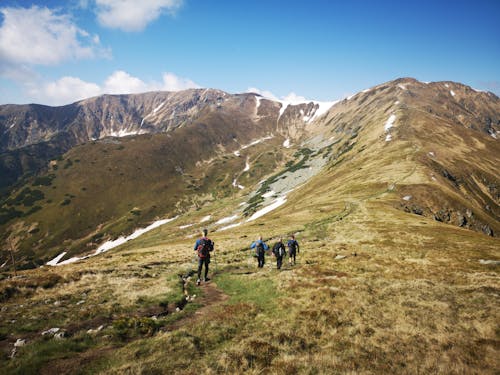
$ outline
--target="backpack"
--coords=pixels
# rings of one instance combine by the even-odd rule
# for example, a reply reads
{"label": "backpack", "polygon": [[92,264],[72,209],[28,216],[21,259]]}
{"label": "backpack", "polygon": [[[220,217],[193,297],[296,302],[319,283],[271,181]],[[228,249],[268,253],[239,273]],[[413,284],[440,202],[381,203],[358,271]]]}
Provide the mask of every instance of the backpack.
{"label": "backpack", "polygon": [[276,243],[274,246],[273,251],[275,255],[281,257],[285,255],[285,248],[283,244],[284,243]]}
{"label": "backpack", "polygon": [[200,243],[197,248],[197,253],[200,258],[205,258],[210,256],[210,252],[212,249],[212,245],[211,241],[207,238],[202,238],[201,240],[200,238]]}
{"label": "backpack", "polygon": [[256,248],[256,254],[259,255],[264,253],[264,247],[262,242],[258,242],[260,243],[257,243]]}
{"label": "backpack", "polygon": [[295,240],[291,240],[288,242],[288,246],[290,250],[290,251],[294,253],[296,251],[296,247],[297,243]]}

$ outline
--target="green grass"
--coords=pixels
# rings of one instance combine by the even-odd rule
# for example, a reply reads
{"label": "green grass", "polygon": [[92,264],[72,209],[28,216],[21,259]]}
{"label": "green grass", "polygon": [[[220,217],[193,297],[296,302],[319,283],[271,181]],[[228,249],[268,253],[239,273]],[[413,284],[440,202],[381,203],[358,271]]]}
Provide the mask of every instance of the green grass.
{"label": "green grass", "polygon": [[232,275],[227,273],[221,273],[216,280],[218,287],[230,296],[229,303],[235,304],[242,303],[249,303],[253,304],[264,311],[273,311],[277,305],[277,298],[279,298],[279,294],[273,281],[265,278],[258,278],[253,280],[245,277]]}

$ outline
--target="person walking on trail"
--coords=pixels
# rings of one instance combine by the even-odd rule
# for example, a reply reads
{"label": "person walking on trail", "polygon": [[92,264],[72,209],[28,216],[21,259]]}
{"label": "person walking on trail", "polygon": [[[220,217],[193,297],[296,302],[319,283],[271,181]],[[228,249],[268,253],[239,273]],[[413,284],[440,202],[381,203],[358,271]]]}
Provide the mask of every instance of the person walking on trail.
{"label": "person walking on trail", "polygon": [[295,240],[295,236],[291,234],[290,238],[287,243],[289,259],[289,264],[292,265],[292,259],[293,261],[293,265],[295,265],[296,261],[296,254],[299,253],[299,245],[297,241]]}
{"label": "person walking on trail", "polygon": [[252,243],[250,247],[251,249],[255,248],[256,253],[258,260],[258,267],[261,268],[263,267],[265,262],[264,258],[265,254],[265,251],[269,249],[269,246],[262,240],[262,236],[259,236],[258,240]]}
{"label": "person walking on trail", "polygon": [[209,281],[208,274],[210,259],[210,254],[214,249],[214,242],[207,237],[208,231],[207,229],[203,229],[202,233],[202,237],[197,240],[194,246],[194,249],[197,253],[198,258],[197,285],[200,285],[201,281],[201,274],[203,265],[205,266],[204,279],[205,282]]}
{"label": "person walking on trail", "polygon": [[276,257],[277,265],[277,270],[281,269],[283,258],[286,253],[285,245],[283,244],[281,236],[278,241],[274,245],[272,251],[275,257]]}

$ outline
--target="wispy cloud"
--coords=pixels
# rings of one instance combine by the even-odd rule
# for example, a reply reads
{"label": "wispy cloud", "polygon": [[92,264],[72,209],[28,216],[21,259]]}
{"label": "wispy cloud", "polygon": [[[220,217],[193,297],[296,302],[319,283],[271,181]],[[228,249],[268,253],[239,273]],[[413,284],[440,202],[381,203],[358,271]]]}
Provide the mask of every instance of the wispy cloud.
{"label": "wispy cloud", "polygon": [[28,92],[34,102],[53,105],[61,105],[66,104],[87,98],[103,94],[125,94],[138,93],[150,91],[178,91],[190,88],[199,88],[200,86],[188,78],[180,77],[170,72],[162,74],[162,81],[145,82],[139,78],[135,77],[124,71],[120,70],[114,72],[104,80],[102,84],[84,81],[79,78],[67,76],[61,78],[56,81],[39,84],[36,86],[30,85]]}
{"label": "wispy cloud", "polygon": [[159,18],[161,14],[166,13],[174,14],[183,4],[183,0],[142,0],[138,1],[134,0],[95,0],[97,19],[102,26],[115,29],[120,29],[129,32],[141,31],[151,22]]}

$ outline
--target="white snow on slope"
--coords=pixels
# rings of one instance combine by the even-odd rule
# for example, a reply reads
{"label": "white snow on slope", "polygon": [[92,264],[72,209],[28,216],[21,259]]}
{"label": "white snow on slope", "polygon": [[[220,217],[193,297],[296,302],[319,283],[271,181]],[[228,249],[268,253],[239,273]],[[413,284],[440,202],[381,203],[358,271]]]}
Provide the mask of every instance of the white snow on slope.
{"label": "white snow on slope", "polygon": [[384,128],[386,132],[389,131],[390,128],[392,128],[394,123],[396,119],[396,116],[393,114],[392,113],[386,122]]}
{"label": "white snow on slope", "polygon": [[238,217],[238,215],[234,215],[232,216],[223,218],[217,221],[215,224],[222,224],[229,223],[236,220]]}
{"label": "white snow on slope", "polygon": [[231,224],[220,228],[216,231],[222,231],[230,229],[236,227],[240,226],[243,223],[239,222],[237,223]]}
{"label": "white snow on slope", "polygon": [[183,225],[179,226],[179,229],[185,229],[190,227],[194,225],[195,224],[185,224],[187,225]]}
{"label": "white snow on slope", "polygon": [[139,131],[133,130],[135,131],[129,131],[125,129],[122,129],[118,131],[112,131],[109,135],[109,136],[116,137],[124,137],[132,135],[136,135],[139,134]]}
{"label": "white snow on slope", "polygon": [[286,203],[287,199],[285,195],[281,197],[277,198],[273,203],[255,212],[250,218],[245,221],[249,222],[261,217],[277,208]]}
{"label": "white snow on slope", "polygon": [[270,191],[266,193],[261,195],[263,198],[267,198],[271,197],[276,194],[276,192],[271,190],[272,191]]}
{"label": "white snow on slope", "polygon": [[237,179],[234,179],[232,183],[232,186],[235,187],[239,188],[239,189],[243,190],[245,187],[237,183]]}
{"label": "white snow on slope", "polygon": [[398,87],[403,90],[406,90],[407,89],[406,86],[405,86],[402,84],[398,84]]}
{"label": "white snow on slope", "polygon": [[236,151],[234,151],[234,155],[238,157],[242,156],[241,155],[240,151],[238,150]]}
{"label": "white snow on slope", "polygon": [[[144,234],[145,233],[174,220],[178,218],[177,216],[173,218],[159,220],[153,223],[147,227],[139,229],[130,235],[126,237],[122,236],[115,240],[111,240],[101,244],[95,252],[89,255],[82,257],[73,257],[59,263],[58,262],[54,262],[57,257],[48,263],[46,264],[49,265],[58,266],[72,263],[92,257],[100,254],[123,244]],[[65,256],[60,254],[60,258],[58,260]]]}
{"label": "white snow on slope", "polygon": [[290,141],[291,140],[287,139],[283,142],[283,147],[288,148],[290,148]]}
{"label": "white snow on slope", "polygon": [[63,252],[57,256],[50,261],[46,263],[46,265],[53,266],[57,265],[57,264],[67,253],[68,252]]}
{"label": "white snow on slope", "polygon": [[391,141],[392,140],[392,136],[391,134],[387,134],[385,140],[387,142]]}
{"label": "white snow on slope", "polygon": [[456,95],[454,91],[452,90],[450,90],[450,94],[454,97]]}
{"label": "white snow on slope", "polygon": [[265,141],[273,138],[275,136],[271,135],[260,139],[253,141],[249,144],[245,145],[242,146],[240,150],[243,150],[252,146],[256,145]]}
{"label": "white snow on slope", "polygon": [[446,83],[445,86],[447,88],[449,88],[449,84]]}
{"label": "white snow on slope", "polygon": [[245,168],[244,167],[243,172],[246,172],[250,170],[250,165],[248,161],[248,157],[246,161]]}
{"label": "white snow on slope", "polygon": [[200,223],[206,222],[210,220],[211,219],[211,215],[208,215],[204,217],[200,220]]}

